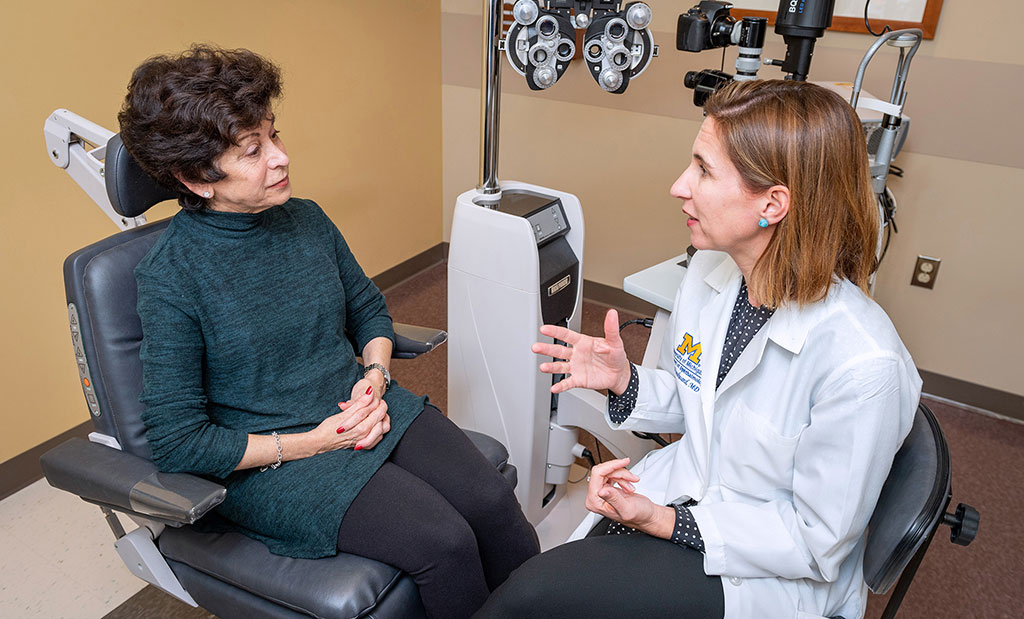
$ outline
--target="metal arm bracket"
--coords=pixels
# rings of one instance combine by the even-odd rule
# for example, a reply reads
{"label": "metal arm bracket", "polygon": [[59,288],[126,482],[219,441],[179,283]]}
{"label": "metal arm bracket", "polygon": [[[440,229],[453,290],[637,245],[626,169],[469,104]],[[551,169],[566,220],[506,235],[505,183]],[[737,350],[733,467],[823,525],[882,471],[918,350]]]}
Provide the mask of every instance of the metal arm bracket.
{"label": "metal arm bracket", "polygon": [[122,230],[133,228],[147,223],[144,215],[132,218],[120,215],[113,208],[107,195],[104,175],[105,171],[104,164],[107,143],[114,133],[84,118],[65,109],[57,109],[49,116],[44,125],[45,142],[50,159],[58,167],[66,170],[72,178],[116,225]]}

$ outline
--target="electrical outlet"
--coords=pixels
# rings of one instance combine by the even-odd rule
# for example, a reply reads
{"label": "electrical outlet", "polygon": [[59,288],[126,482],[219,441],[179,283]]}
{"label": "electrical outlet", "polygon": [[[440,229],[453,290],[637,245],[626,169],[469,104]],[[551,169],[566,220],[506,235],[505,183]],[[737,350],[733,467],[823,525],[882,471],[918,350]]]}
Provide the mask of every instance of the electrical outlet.
{"label": "electrical outlet", "polygon": [[918,255],[911,282],[911,285],[932,289],[934,286],[941,259]]}

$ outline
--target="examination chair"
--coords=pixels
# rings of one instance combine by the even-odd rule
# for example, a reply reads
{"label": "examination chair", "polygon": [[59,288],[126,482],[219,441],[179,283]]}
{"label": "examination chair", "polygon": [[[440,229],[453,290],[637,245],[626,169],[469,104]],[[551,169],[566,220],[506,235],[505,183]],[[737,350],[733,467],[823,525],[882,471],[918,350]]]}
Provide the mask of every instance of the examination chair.
{"label": "examination chair", "polygon": [[[198,605],[221,617],[340,617],[408,618],[425,616],[418,591],[410,576],[386,564],[348,554],[314,560],[289,558],[271,554],[264,544],[237,533],[203,533],[190,526],[223,501],[227,489],[216,483],[194,475],[160,473],[152,461],[141,417],[142,368],[138,353],[143,334],[136,310],[137,294],[133,270],[168,225],[168,219],[121,232],[71,254],[63,264],[70,325],[80,378],[95,429],[88,440],[72,439],[47,452],[41,459],[44,475],[51,486],[74,493],[86,501],[99,505],[116,537],[115,547],[134,574],[193,606]],[[158,202],[175,197],[142,171],[115,135],[108,143],[104,165],[107,193],[116,211],[126,217],[137,217]],[[395,358],[412,358],[441,344],[447,335],[442,331],[396,324]],[[488,436],[466,431],[473,442],[515,487],[516,472],[503,445]],[[141,526],[126,535],[115,512],[125,513]]]}
{"label": "examination chair", "polygon": [[883,619],[894,617],[933,537],[941,524],[951,527],[950,542],[965,546],[974,540],[979,526],[979,513],[973,507],[960,503],[954,515],[945,512],[951,500],[951,465],[948,447],[941,429],[933,413],[922,403],[918,407],[911,431],[896,455],[869,524],[864,564],[864,577],[869,589],[875,594],[884,595],[895,584],[895,588],[883,613]]}

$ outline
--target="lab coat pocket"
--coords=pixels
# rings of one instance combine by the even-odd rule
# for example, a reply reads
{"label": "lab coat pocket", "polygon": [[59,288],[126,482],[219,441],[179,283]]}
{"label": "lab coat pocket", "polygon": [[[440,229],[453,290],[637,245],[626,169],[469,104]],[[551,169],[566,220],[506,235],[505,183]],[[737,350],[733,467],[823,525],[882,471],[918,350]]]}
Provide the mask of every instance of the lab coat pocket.
{"label": "lab coat pocket", "polygon": [[792,493],[793,462],[800,435],[785,436],[777,432],[770,424],[769,420],[752,411],[741,402],[737,402],[736,407],[723,429],[721,439],[720,480],[722,485],[745,495],[766,500],[773,500],[779,496],[779,492]]}

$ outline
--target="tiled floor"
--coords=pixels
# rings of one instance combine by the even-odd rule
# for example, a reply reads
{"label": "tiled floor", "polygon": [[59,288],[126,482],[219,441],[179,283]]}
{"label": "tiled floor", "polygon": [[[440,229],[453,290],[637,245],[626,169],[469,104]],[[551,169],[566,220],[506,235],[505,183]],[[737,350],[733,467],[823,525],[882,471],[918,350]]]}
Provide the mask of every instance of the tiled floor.
{"label": "tiled floor", "polygon": [[[114,538],[99,508],[85,502],[70,494],[50,487],[43,479],[0,501],[0,546],[3,556],[0,562],[0,618],[61,618],[88,619],[102,617],[141,589],[146,584],[133,576],[121,561],[113,545]],[[123,519],[127,531],[136,525]]]}

